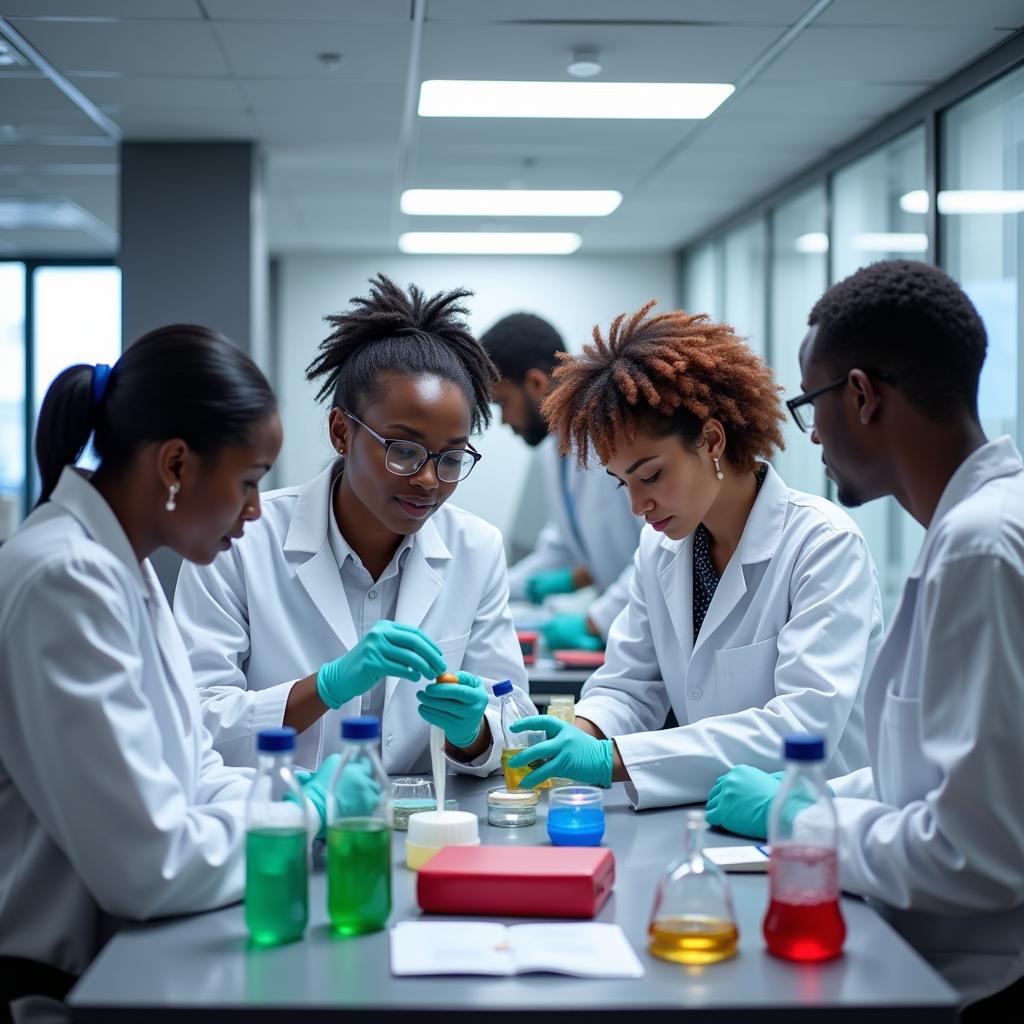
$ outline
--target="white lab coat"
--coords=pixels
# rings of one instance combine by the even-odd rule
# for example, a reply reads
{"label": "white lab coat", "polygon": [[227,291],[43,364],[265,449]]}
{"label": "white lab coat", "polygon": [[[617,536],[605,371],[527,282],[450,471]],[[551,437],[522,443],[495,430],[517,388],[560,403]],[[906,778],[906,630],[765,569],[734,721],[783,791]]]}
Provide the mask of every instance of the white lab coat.
{"label": "white lab coat", "polygon": [[543,474],[553,516],[539,534],[535,550],[508,570],[512,600],[526,599],[526,581],[541,570],[581,566],[586,567],[601,594],[588,608],[588,615],[603,636],[607,636],[610,625],[628,601],[628,590],[634,555],[644,521],[632,513],[627,492],[592,457],[589,468],[580,468],[572,456],[565,460],[566,484],[574,505],[578,534],[574,531],[561,476],[563,459],[558,454],[555,439],[549,436],[542,443]]}
{"label": "white lab coat", "polygon": [[[227,764],[254,765],[256,734],[263,728],[281,725],[289,692],[294,683],[352,649],[358,639],[328,531],[332,486],[344,464],[337,460],[310,482],[263,495],[261,519],[248,525],[242,539],[208,566],[183,565],[175,594],[174,613],[191,659],[206,724]],[[395,620],[419,628],[438,644],[450,671],[467,670],[489,682],[512,679],[516,702],[527,713],[534,714],[521,652],[509,612],[505,556],[500,532],[471,513],[446,503],[422,525],[402,566]],[[382,724],[382,761],[387,773],[429,772],[429,727],[419,715],[416,692],[427,684],[387,676]],[[329,712],[298,736],[296,763],[312,769],[340,747],[340,721],[361,713],[359,697]],[[492,695],[485,717],[497,742],[473,765],[450,760],[455,770],[485,776],[501,764],[499,703]]]}
{"label": "white lab coat", "polygon": [[840,824],[841,882],[845,889],[875,899],[895,925],[969,1000],[993,993],[1024,974],[1024,624],[1024,465],[1009,437],[982,446],[960,466],[945,488],[866,687],[865,712],[870,767],[832,782]]}
{"label": "white lab coat", "polygon": [[[846,513],[825,499],[788,489],[770,466],[734,554],[725,568],[694,646],[693,639],[693,535],[673,541],[646,527],[641,537],[628,605],[612,625],[604,664],[585,685],[576,712],[614,739],[632,781],[626,788],[635,807],[642,808],[704,801],[716,778],[735,764],[750,764],[770,772],[783,767],[783,737],[800,731],[824,735],[833,774],[866,764],[860,691],[862,678],[881,640],[882,620],[877,572],[862,534]],[[680,727],[661,730],[669,708],[673,710]]]}
{"label": "white lab coat", "polygon": [[206,910],[241,898],[244,883],[244,809],[253,774],[248,770],[226,769],[203,727],[187,655],[156,577],[148,563],[140,566],[113,511],[84,477],[66,468],[49,502],[33,513],[0,552],[0,816],[0,954],[32,958],[79,974],[122,919],[141,919]]}

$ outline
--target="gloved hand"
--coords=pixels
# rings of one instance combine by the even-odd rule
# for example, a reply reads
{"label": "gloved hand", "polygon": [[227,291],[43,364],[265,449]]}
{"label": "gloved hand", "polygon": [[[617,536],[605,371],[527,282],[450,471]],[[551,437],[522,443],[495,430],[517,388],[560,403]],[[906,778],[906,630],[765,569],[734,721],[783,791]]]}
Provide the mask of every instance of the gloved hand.
{"label": "gloved hand", "polygon": [[532,788],[553,777],[565,778],[606,788],[612,784],[613,745],[611,740],[600,740],[565,722],[546,715],[525,718],[508,727],[514,733],[529,731],[543,731],[548,739],[527,748],[510,758],[508,762],[511,767],[523,767],[538,761],[546,762],[526,775],[520,783],[522,788]]}
{"label": "gloved hand", "polygon": [[572,568],[567,567],[556,569],[543,570],[528,578],[525,585],[526,596],[534,604],[541,604],[549,596],[558,594],[571,593],[575,591]]}
{"label": "gloved hand", "polygon": [[766,839],[769,808],[781,785],[782,771],[771,774],[747,765],[737,765],[718,778],[709,794],[706,807],[706,821],[735,833],[761,839]]}
{"label": "gloved hand", "polygon": [[545,643],[549,650],[570,649],[597,651],[602,650],[605,646],[602,638],[587,629],[587,616],[583,614],[561,614],[554,617],[541,627]]}
{"label": "gloved hand", "polygon": [[466,672],[457,672],[458,684],[449,683],[429,684],[416,694],[419,704],[419,715],[428,723],[442,727],[449,743],[458,748],[469,748],[477,739],[488,703],[488,695],[480,678]]}
{"label": "gloved hand", "polygon": [[328,707],[335,709],[372,688],[378,680],[387,676],[397,676],[416,682],[422,677],[434,678],[447,670],[441,651],[432,640],[416,628],[382,619],[375,624],[350,652],[338,659],[323,665],[317,675],[317,690],[321,699]]}
{"label": "gloved hand", "polygon": [[[371,772],[368,762],[360,761],[348,765],[344,770],[339,781],[338,791],[341,814],[347,817],[357,817],[371,815],[382,797],[380,787]],[[326,758],[315,772],[297,769],[295,774],[307,799],[313,804],[320,818],[320,828],[317,838],[323,837],[327,821],[327,799],[331,783],[341,755],[333,754]]]}

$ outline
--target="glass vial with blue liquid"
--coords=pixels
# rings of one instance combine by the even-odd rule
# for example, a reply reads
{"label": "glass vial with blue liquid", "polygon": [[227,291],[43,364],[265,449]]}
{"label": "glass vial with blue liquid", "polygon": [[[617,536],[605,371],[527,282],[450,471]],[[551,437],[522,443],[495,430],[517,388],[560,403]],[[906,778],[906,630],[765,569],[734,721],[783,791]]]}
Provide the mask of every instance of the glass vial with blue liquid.
{"label": "glass vial with blue liquid", "polygon": [[567,846],[596,846],[601,843],[605,829],[602,791],[598,787],[579,785],[567,785],[550,790],[547,826],[548,835],[554,845]]}
{"label": "glass vial with blue liquid", "polygon": [[258,770],[247,805],[245,920],[253,941],[263,946],[298,940],[303,935],[308,921],[308,848],[306,800],[292,770],[296,731],[288,727],[262,730],[257,736]]}
{"label": "glass vial with blue liquid", "polygon": [[[356,935],[383,929],[391,912],[391,826],[390,785],[377,752],[380,734],[380,720],[374,715],[345,719],[340,727],[343,747],[328,799],[327,858],[328,886],[328,915],[333,931],[343,935]],[[344,792],[341,787],[343,774],[345,778]]]}

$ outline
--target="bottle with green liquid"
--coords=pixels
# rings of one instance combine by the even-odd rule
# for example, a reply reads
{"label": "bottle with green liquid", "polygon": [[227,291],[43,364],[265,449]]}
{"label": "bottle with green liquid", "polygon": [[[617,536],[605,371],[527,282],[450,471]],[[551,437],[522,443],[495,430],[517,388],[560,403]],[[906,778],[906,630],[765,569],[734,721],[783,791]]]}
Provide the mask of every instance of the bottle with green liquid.
{"label": "bottle with green liquid", "polygon": [[[344,745],[328,799],[327,858],[328,884],[328,915],[333,931],[343,935],[356,935],[383,929],[391,912],[391,844],[390,785],[377,752],[380,734],[380,721],[374,715],[345,719],[340,729]],[[342,797],[340,783],[343,772],[347,774],[345,792]],[[353,776],[358,776],[358,784],[352,784]]]}
{"label": "bottle with green liquid", "polygon": [[294,775],[292,765],[296,733],[292,727],[264,729],[257,736],[258,770],[247,806],[245,921],[253,941],[261,946],[289,942],[301,938],[308,922],[308,844],[305,799]]}

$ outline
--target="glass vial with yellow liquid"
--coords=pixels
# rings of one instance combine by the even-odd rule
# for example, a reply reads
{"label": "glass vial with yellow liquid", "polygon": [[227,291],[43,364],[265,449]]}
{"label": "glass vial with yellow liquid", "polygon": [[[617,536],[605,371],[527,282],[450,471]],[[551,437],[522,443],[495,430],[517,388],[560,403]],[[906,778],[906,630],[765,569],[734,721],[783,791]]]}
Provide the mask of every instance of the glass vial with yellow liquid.
{"label": "glass vial with yellow liquid", "polygon": [[730,958],[737,952],[739,935],[727,880],[723,872],[703,855],[703,836],[707,826],[703,811],[686,811],[683,856],[669,866],[657,890],[649,928],[649,952],[658,958],[689,965],[706,965]]}
{"label": "glass vial with yellow liquid", "polygon": [[[512,695],[513,685],[508,679],[493,685],[493,692],[501,701],[502,754],[501,761],[506,788],[511,791],[518,790],[523,779],[532,770],[530,765],[514,768],[509,766],[508,761],[523,750],[546,738],[541,732],[526,732],[514,733],[510,731],[510,726],[525,717],[515,703]],[[533,788],[544,789],[552,787],[552,781],[548,780]]]}
{"label": "glass vial with yellow liquid", "polygon": [[[550,697],[547,714],[552,717],[565,722],[570,725],[575,725],[575,704],[573,694],[555,694]],[[572,780],[567,778],[551,778],[552,787],[557,788],[572,785]]]}

